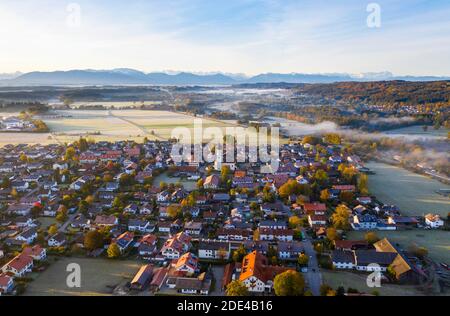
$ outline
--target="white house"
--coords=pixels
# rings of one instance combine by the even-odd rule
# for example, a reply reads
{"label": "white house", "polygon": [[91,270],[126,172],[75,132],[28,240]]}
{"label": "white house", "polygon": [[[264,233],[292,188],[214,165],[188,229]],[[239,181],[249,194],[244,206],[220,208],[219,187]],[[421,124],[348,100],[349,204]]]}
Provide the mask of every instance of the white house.
{"label": "white house", "polygon": [[444,226],[444,222],[440,217],[439,215],[431,214],[427,214],[425,217],[425,222],[428,227],[434,228],[438,228]]}
{"label": "white house", "polygon": [[20,254],[3,266],[2,271],[2,272],[7,273],[11,273],[17,277],[22,277],[27,273],[31,272],[33,267],[33,258],[29,256],[21,254]]}
{"label": "white house", "polygon": [[353,251],[335,250],[332,253],[331,257],[333,265],[336,269],[354,269],[355,267],[355,259]]}

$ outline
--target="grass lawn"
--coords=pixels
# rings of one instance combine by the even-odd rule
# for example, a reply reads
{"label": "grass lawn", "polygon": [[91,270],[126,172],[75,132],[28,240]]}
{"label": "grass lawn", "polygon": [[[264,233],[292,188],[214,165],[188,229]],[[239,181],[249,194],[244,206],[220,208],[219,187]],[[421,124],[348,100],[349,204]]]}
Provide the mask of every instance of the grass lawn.
{"label": "grass lawn", "polygon": [[328,271],[322,270],[323,282],[329,285],[335,289],[342,285],[346,290],[350,287],[356,289],[360,292],[371,294],[374,290],[378,291],[380,295],[385,296],[416,296],[423,295],[421,291],[417,287],[413,286],[398,285],[388,284],[382,284],[381,288],[369,288],[366,282],[367,278],[367,274],[362,274],[344,271]]}
{"label": "grass lawn", "polygon": [[[126,282],[130,281],[141,266],[140,262],[132,261],[123,261],[119,260],[115,261],[104,259],[82,258],[61,258],[55,262],[52,257],[50,260],[50,266],[46,271],[39,273],[34,281],[29,284],[25,294],[27,296],[98,296],[111,295],[113,287]],[[66,279],[69,274],[66,270],[67,265],[71,263],[76,263],[80,265],[81,269],[81,288],[69,288],[66,284]]]}
{"label": "grass lawn", "polygon": [[[402,249],[407,250],[411,244],[416,244],[425,247],[429,252],[429,256],[434,260],[438,262],[445,262],[450,263],[450,231],[432,230],[412,230],[410,231],[375,231],[380,238],[387,238],[394,243],[398,243]],[[359,240],[364,239],[365,232],[352,231],[347,233],[348,239],[351,240]]]}
{"label": "grass lawn", "polygon": [[380,163],[372,162],[365,165],[377,173],[369,176],[369,187],[370,193],[374,195],[382,202],[388,204],[394,204],[398,206],[403,214],[413,216],[422,216],[431,213],[439,214],[445,218],[450,210],[450,198],[435,193],[440,189],[450,189],[450,186],[433,179],[420,175],[398,167]]}
{"label": "grass lawn", "polygon": [[41,227],[39,227],[45,231],[47,231],[49,227],[55,224],[59,224],[58,223],[55,218],[51,217],[40,217],[36,219],[41,223]]}

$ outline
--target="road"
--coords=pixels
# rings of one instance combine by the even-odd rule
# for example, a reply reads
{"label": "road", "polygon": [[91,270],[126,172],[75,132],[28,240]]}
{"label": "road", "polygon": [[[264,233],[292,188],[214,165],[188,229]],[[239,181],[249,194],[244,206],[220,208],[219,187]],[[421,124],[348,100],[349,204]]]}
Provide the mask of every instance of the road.
{"label": "road", "polygon": [[320,288],[322,284],[322,276],[319,267],[318,262],[314,248],[312,244],[311,239],[306,233],[307,232],[303,231],[303,235],[305,236],[305,240],[303,242],[306,255],[309,256],[308,272],[305,274],[307,283],[310,289],[314,296],[320,296]]}

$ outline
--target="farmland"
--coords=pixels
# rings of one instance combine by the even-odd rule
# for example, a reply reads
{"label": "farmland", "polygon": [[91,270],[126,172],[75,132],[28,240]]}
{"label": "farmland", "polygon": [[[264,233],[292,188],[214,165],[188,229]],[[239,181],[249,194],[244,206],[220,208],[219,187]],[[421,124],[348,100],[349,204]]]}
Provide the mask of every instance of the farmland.
{"label": "farmland", "polygon": [[[166,140],[170,138],[174,128],[180,127],[189,129],[193,135],[194,122],[195,118],[188,115],[166,111],[124,110],[58,110],[49,115],[42,117],[42,118],[49,128],[51,133],[36,134],[34,133],[8,133],[0,134],[0,146],[12,143],[45,144],[54,143],[68,143],[78,139],[82,136],[99,141],[111,141],[128,140],[141,141],[146,137],[151,140]],[[216,127],[223,129],[228,126],[236,126],[232,123],[206,119],[203,119],[203,128]]]}
{"label": "farmland", "polygon": [[450,210],[450,198],[435,193],[440,189],[449,189],[450,187],[437,181],[401,168],[380,163],[368,163],[366,166],[377,173],[369,177],[369,189],[371,194],[375,195],[378,199],[384,203],[397,205],[401,210],[402,214],[413,216],[421,216],[430,213],[439,214],[445,218]]}
{"label": "farmland", "polygon": [[[136,262],[130,261],[114,261],[103,259],[77,258],[65,258],[54,261],[46,271],[38,274],[35,280],[29,284],[25,294],[27,296],[97,296],[110,295],[112,292],[112,288],[120,284],[121,285],[131,280],[134,275],[139,269],[140,265]],[[81,269],[81,288],[69,288],[66,284],[66,279],[69,273],[66,270],[67,265],[71,263],[76,263],[80,265]]]}

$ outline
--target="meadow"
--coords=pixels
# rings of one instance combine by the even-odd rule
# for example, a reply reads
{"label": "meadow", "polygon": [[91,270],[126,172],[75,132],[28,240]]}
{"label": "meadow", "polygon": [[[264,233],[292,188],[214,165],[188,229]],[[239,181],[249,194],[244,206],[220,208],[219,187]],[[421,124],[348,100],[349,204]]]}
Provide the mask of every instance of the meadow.
{"label": "meadow", "polygon": [[[140,267],[139,263],[131,261],[83,258],[60,258],[55,261],[51,257],[51,264],[47,270],[36,274],[35,280],[29,283],[25,295],[28,296],[104,296],[111,295],[113,286],[122,285],[131,280]],[[76,263],[80,265],[81,269],[81,288],[69,288],[66,283],[66,279],[69,274],[65,268],[71,263]]]}
{"label": "meadow", "polygon": [[[385,231],[375,231],[379,238],[387,238],[394,243],[399,245],[400,249],[408,250],[409,246],[414,244],[427,249],[431,258],[432,259],[437,262],[443,262],[450,263],[450,232],[441,230],[420,230],[417,229],[413,230]],[[349,231],[347,234],[349,240],[363,240],[366,232],[356,231]]]}
{"label": "meadow", "polygon": [[328,285],[335,289],[341,286],[345,289],[351,288],[356,289],[360,292],[370,294],[376,290],[381,296],[423,296],[424,294],[417,287],[413,286],[404,285],[384,284],[379,288],[371,288],[367,286],[367,274],[359,274],[351,272],[341,271],[329,271],[321,270],[322,274],[323,282]]}
{"label": "meadow", "polygon": [[435,193],[440,189],[450,189],[450,186],[433,179],[409,171],[401,168],[381,163],[371,162],[365,165],[377,174],[369,176],[369,189],[371,194],[376,196],[380,201],[386,204],[394,204],[398,206],[403,214],[411,216],[422,216],[431,213],[439,214],[445,218],[450,211],[450,198]]}

